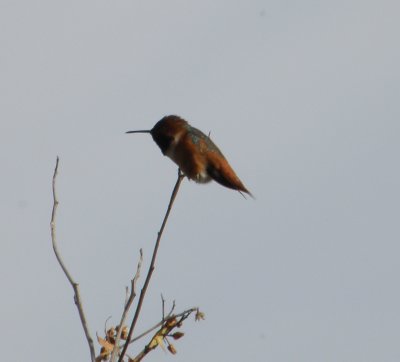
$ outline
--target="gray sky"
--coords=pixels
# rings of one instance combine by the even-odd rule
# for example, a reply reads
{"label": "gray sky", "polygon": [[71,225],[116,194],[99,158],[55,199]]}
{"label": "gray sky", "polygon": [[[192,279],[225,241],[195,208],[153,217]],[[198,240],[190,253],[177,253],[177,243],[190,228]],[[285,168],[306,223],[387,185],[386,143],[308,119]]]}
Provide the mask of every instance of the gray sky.
{"label": "gray sky", "polygon": [[160,292],[170,304],[175,298],[178,311],[197,305],[206,313],[206,322],[196,324],[191,320],[184,324],[185,337],[176,343],[178,354],[173,357],[156,350],[147,361],[250,361],[257,362],[396,361],[400,360],[399,219],[400,88],[399,5],[398,1],[225,1],[11,1],[0,2],[0,162],[2,170],[0,279],[2,288],[0,315],[3,360],[85,361],[89,355],[70,288],[55,259],[50,243],[51,179],[56,157],[60,155],[58,237],[59,247],[71,272],[80,285],[91,332],[101,334],[107,316],[115,324],[119,319],[126,286],[135,271],[139,248],[144,248],[145,271],[176,176],[176,166],[162,154],[149,135],[124,135],[126,130],[150,128],[165,114],[179,114],[213,137],[256,200],[247,199],[216,184],[200,185],[184,180],[162,241],[159,258],[139,325],[139,332],[161,318]]}

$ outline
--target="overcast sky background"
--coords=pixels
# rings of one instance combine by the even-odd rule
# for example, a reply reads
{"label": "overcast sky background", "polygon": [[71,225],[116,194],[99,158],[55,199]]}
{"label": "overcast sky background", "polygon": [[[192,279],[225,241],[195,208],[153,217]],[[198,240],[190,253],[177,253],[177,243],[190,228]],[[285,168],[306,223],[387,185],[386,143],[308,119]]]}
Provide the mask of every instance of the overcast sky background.
{"label": "overcast sky background", "polygon": [[257,200],[248,199],[217,184],[200,185],[184,180],[162,241],[157,264],[137,331],[142,331],[161,319],[160,292],[170,305],[176,299],[177,311],[198,305],[208,318],[200,324],[188,319],[184,326],[185,337],[175,343],[178,353],[175,357],[158,350],[148,355],[147,361],[230,361],[277,362],[400,361],[399,213],[400,95],[399,2],[386,0],[300,1],[257,0],[151,1],[27,1],[0,1],[0,154],[1,176],[0,207],[1,354],[4,361],[88,361],[89,354],[70,288],[52,252],[49,225],[52,204],[51,179],[57,154],[60,158],[58,189],[60,203],[57,223],[59,248],[72,275],[80,284],[84,305],[93,337],[102,333],[105,320],[114,325],[119,321],[125,290],[135,270],[140,247],[144,250],[143,282],[157,234],[176,178],[177,167],[163,155],[149,135],[124,135],[127,130],[151,128],[164,114],[179,114],[211,136]]}

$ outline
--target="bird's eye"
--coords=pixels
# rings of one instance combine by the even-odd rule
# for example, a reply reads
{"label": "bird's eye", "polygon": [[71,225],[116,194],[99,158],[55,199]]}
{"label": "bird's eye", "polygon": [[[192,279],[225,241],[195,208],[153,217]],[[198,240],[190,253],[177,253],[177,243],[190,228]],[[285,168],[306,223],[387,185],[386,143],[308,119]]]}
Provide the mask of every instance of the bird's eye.
{"label": "bird's eye", "polygon": [[174,141],[174,137],[166,135],[164,135],[155,140],[158,145],[160,148],[163,154],[165,154],[173,141]]}

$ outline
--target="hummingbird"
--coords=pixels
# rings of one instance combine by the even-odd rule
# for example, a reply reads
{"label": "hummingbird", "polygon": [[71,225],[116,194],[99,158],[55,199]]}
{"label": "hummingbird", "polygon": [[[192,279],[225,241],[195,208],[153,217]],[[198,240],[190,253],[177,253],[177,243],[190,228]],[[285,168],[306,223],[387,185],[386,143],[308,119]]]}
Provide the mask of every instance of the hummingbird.
{"label": "hummingbird", "polygon": [[226,187],[253,196],[244,185],[234,171],[222,153],[212,140],[201,131],[191,126],[187,121],[180,117],[175,115],[168,115],[159,120],[151,130],[143,130],[129,131],[125,133],[150,133],[153,139],[160,149],[163,154],[168,157],[177,164],[186,177],[198,183],[206,183],[213,180]]}

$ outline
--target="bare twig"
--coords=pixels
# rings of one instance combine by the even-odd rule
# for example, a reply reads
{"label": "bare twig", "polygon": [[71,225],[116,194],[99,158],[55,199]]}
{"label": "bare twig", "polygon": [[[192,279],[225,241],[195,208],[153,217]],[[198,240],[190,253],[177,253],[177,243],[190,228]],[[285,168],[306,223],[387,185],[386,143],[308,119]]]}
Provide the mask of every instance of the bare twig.
{"label": "bare twig", "polygon": [[53,249],[58,262],[63,271],[72,287],[74,291],[74,301],[79,313],[80,318],[83,329],[90,349],[91,361],[95,362],[95,352],[94,347],[93,340],[90,334],[88,326],[84,312],[82,302],[80,295],[79,284],[75,282],[65,265],[58,250],[56,238],[56,213],[59,202],[57,198],[56,189],[56,179],[58,171],[59,158],[57,156],[56,165],[54,171],[52,183],[53,199],[53,206],[50,225],[51,227],[51,236]]}
{"label": "bare twig", "polygon": [[108,331],[107,325],[108,321],[113,317],[111,316],[110,316],[105,320],[104,327],[104,332],[105,336],[107,333],[107,329]]}
{"label": "bare twig", "polygon": [[[140,339],[148,334],[154,330],[158,328],[163,325],[164,322],[162,320],[155,325],[139,335],[131,340],[130,343],[132,343]],[[198,311],[198,309],[199,308],[195,307],[186,310],[178,314],[174,315],[172,315],[172,309],[170,312],[166,317],[166,319],[170,318],[171,317],[179,318],[185,315]]]}
{"label": "bare twig", "polygon": [[175,300],[173,300],[172,306],[170,311],[168,315],[168,317],[171,316],[174,310],[176,305],[175,304]]}
{"label": "bare twig", "polygon": [[166,320],[165,319],[165,300],[162,294],[161,293],[162,307],[162,321]]}
{"label": "bare twig", "polygon": [[138,302],[136,309],[129,331],[126,341],[120,356],[118,362],[122,362],[127,349],[132,338],[132,335],[138,319],[143,303],[144,298],[151,278],[153,272],[155,268],[155,263],[160,242],[163,232],[175,199],[184,176],[180,170],[178,170],[178,177],[175,185],[168,205],[167,210],[157,237],[151,261],[144,284],[141,290]]}
{"label": "bare twig", "polygon": [[109,362],[114,362],[117,356],[119,348],[119,342],[121,338],[121,333],[128,313],[133,301],[136,296],[136,283],[140,276],[140,272],[142,264],[143,258],[143,252],[140,248],[140,256],[136,272],[134,277],[131,281],[131,289],[130,294],[124,305],[124,310],[122,314],[116,339],[112,354]]}

